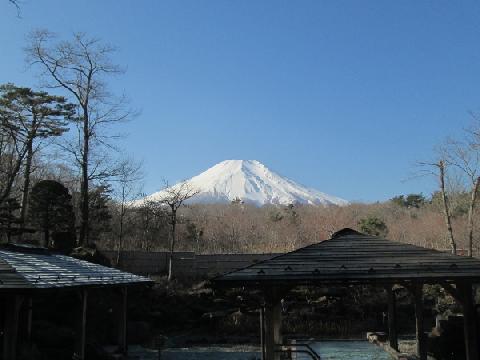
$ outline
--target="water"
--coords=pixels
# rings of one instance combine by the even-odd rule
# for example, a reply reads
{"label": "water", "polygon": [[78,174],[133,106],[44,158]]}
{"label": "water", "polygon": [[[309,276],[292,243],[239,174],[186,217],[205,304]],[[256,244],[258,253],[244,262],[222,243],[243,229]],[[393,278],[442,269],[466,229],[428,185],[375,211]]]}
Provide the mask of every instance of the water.
{"label": "water", "polygon": [[222,349],[218,348],[214,349],[203,349],[189,348],[191,349],[173,350],[167,350],[162,352],[161,356],[161,360],[260,360],[260,353],[256,351],[240,350],[236,351],[231,349]]}
{"label": "water", "polygon": [[[354,360],[392,360],[391,356],[381,348],[366,341],[321,341],[323,342],[311,343],[310,345],[321,357],[322,360],[347,360],[345,359]],[[305,360],[310,359],[308,356],[304,355],[302,357],[298,356],[297,360]]]}
{"label": "water", "polygon": [[[322,360],[392,360],[391,356],[381,348],[366,341],[323,341],[310,343],[310,345],[316,352],[320,354]],[[215,348],[208,347],[204,348],[170,349],[162,352],[161,360],[255,360],[260,359],[260,353],[254,349],[248,348],[243,349],[235,348]],[[302,354],[297,354],[296,360],[310,360],[309,356]]]}

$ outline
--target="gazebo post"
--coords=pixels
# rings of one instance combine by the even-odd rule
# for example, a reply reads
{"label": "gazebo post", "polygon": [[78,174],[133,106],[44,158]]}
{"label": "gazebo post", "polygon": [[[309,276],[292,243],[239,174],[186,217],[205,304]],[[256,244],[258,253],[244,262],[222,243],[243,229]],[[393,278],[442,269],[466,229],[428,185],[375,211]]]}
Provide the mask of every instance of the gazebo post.
{"label": "gazebo post", "polygon": [[461,299],[461,303],[463,311],[464,327],[464,333],[466,356],[466,360],[473,360],[479,358],[478,348],[477,331],[477,323],[474,299],[472,288],[472,283],[468,282],[457,282],[457,288],[459,295]]}
{"label": "gazebo post", "polygon": [[388,302],[388,329],[389,341],[390,347],[397,351],[399,350],[398,343],[397,323],[396,314],[397,316],[396,307],[396,298],[395,293],[393,290],[393,284],[389,284],[386,288],[387,292]]}
{"label": "gazebo post", "polygon": [[417,350],[417,356],[422,360],[427,360],[427,356],[426,341],[424,327],[423,301],[423,284],[420,283],[413,286],[413,291],[415,308],[416,326]]}
{"label": "gazebo post", "polygon": [[7,303],[5,307],[4,341],[3,348],[3,360],[16,360],[16,354],[18,337],[18,333],[19,317],[20,311],[24,297],[20,295],[14,295],[6,298]]}
{"label": "gazebo post", "polygon": [[88,290],[85,288],[80,291],[81,309],[78,318],[75,351],[78,360],[85,360],[86,330],[87,311],[88,299]]}
{"label": "gazebo post", "polygon": [[260,342],[261,356],[261,360],[265,360],[265,311],[264,304],[261,304],[260,309],[259,315],[260,317]]}
{"label": "gazebo post", "polygon": [[30,352],[32,349],[32,332],[33,312],[33,297],[29,295],[27,303],[27,342],[29,350]]}
{"label": "gazebo post", "polygon": [[127,354],[128,350],[127,343],[127,306],[128,294],[127,287],[123,287],[120,289],[121,293],[121,304],[119,313],[118,333],[118,341],[119,351],[123,354]]}
{"label": "gazebo post", "polygon": [[264,344],[265,348],[265,360],[276,360],[280,359],[280,353],[276,352],[277,345],[282,344],[281,326],[282,318],[282,313],[280,297],[275,289],[270,288],[265,291],[265,340]]}

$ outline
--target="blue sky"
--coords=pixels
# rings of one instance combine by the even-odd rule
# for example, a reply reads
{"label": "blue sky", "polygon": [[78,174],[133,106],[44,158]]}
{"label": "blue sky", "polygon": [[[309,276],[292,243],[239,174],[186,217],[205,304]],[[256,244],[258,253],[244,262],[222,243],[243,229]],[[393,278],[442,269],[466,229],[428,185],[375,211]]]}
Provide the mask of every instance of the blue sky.
{"label": "blue sky", "polygon": [[125,92],[142,115],[121,129],[130,135],[123,142],[128,152],[145,161],[147,193],[158,190],[164,178],[172,182],[192,176],[225,159],[257,159],[272,169],[301,183],[349,200],[372,201],[388,199],[397,194],[415,192],[430,193],[436,185],[433,179],[406,180],[415,170],[415,161],[432,157],[432,147],[446,137],[458,134],[470,123],[469,111],[480,111],[480,3],[476,1],[315,1],[229,1],[183,0],[161,1],[92,0],[76,1],[52,0],[23,0],[20,19],[7,0],[0,0],[0,82],[13,82],[19,85],[36,86],[35,71],[25,70],[23,48],[27,32],[40,27],[67,36],[75,31],[83,31],[116,45],[119,49],[114,60],[127,68],[127,74],[112,81],[112,91]]}

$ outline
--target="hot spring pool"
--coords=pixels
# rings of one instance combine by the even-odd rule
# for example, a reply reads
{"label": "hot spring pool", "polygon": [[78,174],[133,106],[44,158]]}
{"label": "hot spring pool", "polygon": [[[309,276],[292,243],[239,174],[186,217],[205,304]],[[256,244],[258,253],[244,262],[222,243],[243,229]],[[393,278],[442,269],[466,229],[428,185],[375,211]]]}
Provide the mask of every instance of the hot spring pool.
{"label": "hot spring pool", "polygon": [[[353,360],[392,360],[392,358],[385,350],[366,341],[321,341],[323,342],[311,343],[310,345],[321,357],[322,360],[344,360],[348,359]],[[311,359],[305,355],[301,357],[298,355],[297,360]]]}
{"label": "hot spring pool", "polygon": [[[366,341],[324,341],[320,342],[311,342],[310,346],[321,355],[322,360],[392,360],[392,357],[382,349]],[[193,348],[175,349],[168,349],[162,352],[161,357],[162,360],[256,360],[260,359],[260,354],[257,349],[247,348],[241,349],[236,347],[232,348],[214,347],[191,347]],[[311,360],[307,355],[298,354],[295,360]]]}

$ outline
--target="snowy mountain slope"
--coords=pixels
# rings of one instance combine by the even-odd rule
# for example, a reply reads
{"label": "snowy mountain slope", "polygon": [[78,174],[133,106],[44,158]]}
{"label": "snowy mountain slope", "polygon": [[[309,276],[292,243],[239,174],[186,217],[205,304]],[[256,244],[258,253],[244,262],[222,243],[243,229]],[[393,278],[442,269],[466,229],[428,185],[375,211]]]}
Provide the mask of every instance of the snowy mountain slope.
{"label": "snowy mountain slope", "polygon": [[[226,160],[217,164],[200,174],[186,181],[189,188],[197,189],[201,192],[188,202],[193,203],[227,203],[233,200],[237,199],[260,206],[270,204],[288,205],[297,203],[302,204],[325,205],[347,205],[347,201],[298,184],[290,179],[278,175],[256,160]],[[159,191],[148,196],[144,200],[161,200],[165,195],[165,191]],[[180,184],[172,186],[177,188]]]}

